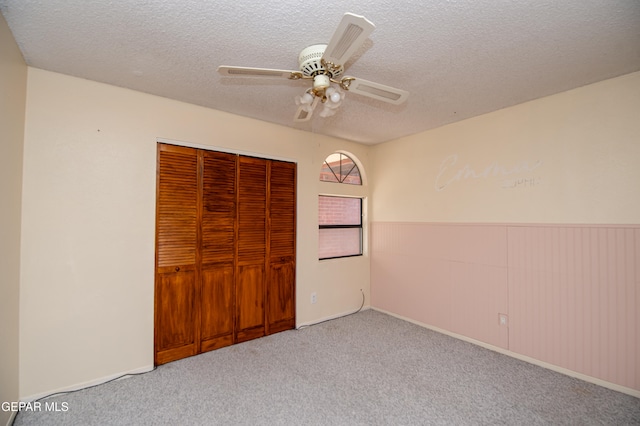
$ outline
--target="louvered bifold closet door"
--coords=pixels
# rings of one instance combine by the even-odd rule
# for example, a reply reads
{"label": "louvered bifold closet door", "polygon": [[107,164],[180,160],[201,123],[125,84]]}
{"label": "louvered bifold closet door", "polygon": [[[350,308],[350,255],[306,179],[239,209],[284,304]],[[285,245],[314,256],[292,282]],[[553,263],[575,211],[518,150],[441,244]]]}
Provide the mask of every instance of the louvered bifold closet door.
{"label": "louvered bifold closet door", "polygon": [[267,290],[267,334],[295,328],[295,231],[296,209],[296,163],[271,161],[269,177],[269,250]]}
{"label": "louvered bifold closet door", "polygon": [[155,322],[155,363],[161,364],[197,353],[196,309],[194,305],[197,298],[197,251],[198,237],[197,226],[199,218],[198,200],[198,158],[196,149],[163,145],[158,146],[156,249]]}
{"label": "louvered bifold closet door", "polygon": [[238,160],[237,182],[238,188],[238,231],[236,281],[236,342],[241,342],[265,335],[265,310],[264,303],[265,297],[266,221],[267,160],[240,156]]}
{"label": "louvered bifold closet door", "polygon": [[235,276],[236,204],[236,155],[211,151],[203,151],[202,231],[201,275],[202,279],[201,292],[201,348],[202,352],[233,344],[234,317]]}
{"label": "louvered bifold closet door", "polygon": [[157,189],[155,311],[155,363],[160,364],[295,327],[295,268],[296,164],[164,144],[158,144]]}

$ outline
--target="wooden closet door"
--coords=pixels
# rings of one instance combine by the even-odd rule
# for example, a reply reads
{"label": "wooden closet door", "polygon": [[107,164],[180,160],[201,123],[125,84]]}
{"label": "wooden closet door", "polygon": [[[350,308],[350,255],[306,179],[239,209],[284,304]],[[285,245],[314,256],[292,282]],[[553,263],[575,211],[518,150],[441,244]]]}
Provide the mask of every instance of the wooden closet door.
{"label": "wooden closet door", "polygon": [[238,229],[237,252],[236,285],[236,342],[241,342],[265,335],[265,317],[264,313],[265,287],[266,227],[267,160],[240,156],[238,162],[237,184],[238,188]]}
{"label": "wooden closet door", "polygon": [[295,190],[296,164],[190,148],[158,144],[155,307],[155,363],[160,364],[295,327]]}
{"label": "wooden closet door", "polygon": [[267,335],[295,327],[295,231],[296,209],[296,164],[271,160],[269,178],[269,248],[267,292]]}
{"label": "wooden closet door", "polygon": [[236,169],[237,155],[210,151],[203,151],[203,160],[202,221],[201,226],[202,239],[201,252],[201,275],[202,279],[200,304],[201,312],[201,352],[212,350],[233,344],[234,326],[235,267],[236,215]]}
{"label": "wooden closet door", "polygon": [[195,354],[198,350],[197,338],[195,302],[198,296],[196,292],[198,279],[197,262],[197,226],[199,215],[197,203],[198,193],[198,181],[197,152],[193,149],[159,144],[158,151],[157,182],[155,311],[155,363],[161,364]]}

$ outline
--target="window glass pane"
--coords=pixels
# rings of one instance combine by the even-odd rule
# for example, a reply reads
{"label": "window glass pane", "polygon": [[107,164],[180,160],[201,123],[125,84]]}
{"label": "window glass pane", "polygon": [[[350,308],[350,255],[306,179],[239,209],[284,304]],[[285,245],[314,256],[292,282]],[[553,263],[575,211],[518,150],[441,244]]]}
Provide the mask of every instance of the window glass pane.
{"label": "window glass pane", "polygon": [[358,168],[354,161],[349,157],[340,153],[333,153],[326,158],[320,173],[320,181],[335,182],[348,184],[361,185],[362,183],[361,176]]}
{"label": "window glass pane", "polygon": [[337,257],[341,257],[355,255],[359,255],[362,253],[361,246],[361,228],[347,228],[337,229],[319,229],[319,259]]}
{"label": "window glass pane", "polygon": [[358,198],[351,198],[324,196],[319,196],[319,225],[361,225],[361,200]]}
{"label": "window glass pane", "polygon": [[344,177],[343,183],[347,184],[360,185],[362,184],[361,178],[358,167],[352,162],[353,167],[351,169],[350,173]]}
{"label": "window glass pane", "polygon": [[351,158],[347,156],[341,154],[341,159],[339,171],[339,180],[341,183],[352,184],[360,184],[359,177],[359,173],[357,167]]}
{"label": "window glass pane", "polygon": [[335,164],[336,166],[340,162],[343,155],[344,154],[337,153],[333,153],[327,157],[325,161],[331,165]]}
{"label": "window glass pane", "polygon": [[320,176],[320,181],[333,182],[339,182],[337,177],[328,163],[326,160],[321,169]]}

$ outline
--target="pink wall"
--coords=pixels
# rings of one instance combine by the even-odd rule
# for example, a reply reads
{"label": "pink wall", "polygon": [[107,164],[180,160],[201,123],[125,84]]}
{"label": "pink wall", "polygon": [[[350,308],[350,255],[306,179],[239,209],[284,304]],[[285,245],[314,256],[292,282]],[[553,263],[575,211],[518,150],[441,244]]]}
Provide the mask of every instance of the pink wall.
{"label": "pink wall", "polygon": [[[579,373],[632,389],[640,391],[640,230],[640,226],[472,224],[447,224],[375,222],[371,224],[371,305],[377,308]],[[499,314],[508,314],[508,326],[500,326]]]}

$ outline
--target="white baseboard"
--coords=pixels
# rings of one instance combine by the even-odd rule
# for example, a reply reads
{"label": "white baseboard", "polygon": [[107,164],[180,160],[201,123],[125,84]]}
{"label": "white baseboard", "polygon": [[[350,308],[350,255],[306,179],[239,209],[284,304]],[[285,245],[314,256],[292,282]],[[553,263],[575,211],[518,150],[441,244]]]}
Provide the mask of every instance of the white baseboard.
{"label": "white baseboard", "polygon": [[13,422],[14,422],[18,412],[16,411],[12,411],[10,415],[6,424],[6,426],[12,426]]}
{"label": "white baseboard", "polygon": [[51,396],[61,394],[67,393],[99,385],[117,379],[124,378],[129,375],[138,374],[153,371],[154,367],[155,366],[151,365],[124,372],[118,373],[88,381],[41,393],[20,398],[21,402],[31,402]]}
{"label": "white baseboard", "polygon": [[442,329],[390,312],[378,308],[372,307],[372,309],[420,326],[454,338],[468,342],[485,348],[538,366],[569,376],[616,391],[640,398],[640,391],[622,386],[564,368],[520,354],[480,341]]}

